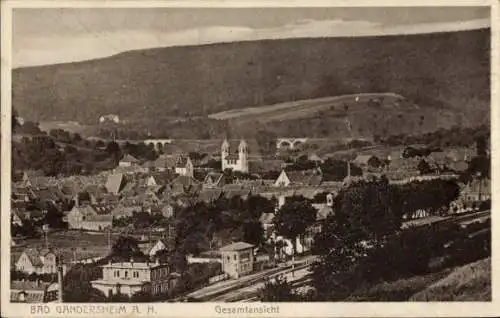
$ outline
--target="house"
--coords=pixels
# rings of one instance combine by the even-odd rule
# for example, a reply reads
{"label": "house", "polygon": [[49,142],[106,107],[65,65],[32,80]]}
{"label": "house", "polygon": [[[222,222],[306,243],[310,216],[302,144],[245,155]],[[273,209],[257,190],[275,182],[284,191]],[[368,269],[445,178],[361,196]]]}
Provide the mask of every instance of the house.
{"label": "house", "polygon": [[156,170],[160,172],[164,172],[174,167],[177,161],[177,158],[173,155],[162,154],[153,162],[153,166]]}
{"label": "house", "polygon": [[194,168],[193,164],[191,160],[188,156],[179,156],[176,163],[175,168],[175,173],[180,175],[183,176],[194,177]]}
{"label": "house", "polygon": [[11,224],[19,226],[22,226],[23,222],[19,212],[15,209],[11,209]]}
{"label": "house", "polygon": [[122,191],[126,184],[126,182],[124,174],[120,173],[116,173],[114,174],[110,174],[107,179],[106,184],[105,186],[108,193],[113,194],[118,194]]}
{"label": "house", "polygon": [[238,278],[245,275],[249,274],[253,272],[254,255],[253,251],[254,245],[240,241],[220,248],[220,250],[222,261],[222,266],[223,272],[227,274],[233,278]]}
{"label": "house", "polygon": [[126,154],[119,162],[119,167],[130,167],[137,166],[140,164],[140,160],[129,154]]}
{"label": "house", "polygon": [[92,287],[102,291],[108,298],[114,294],[121,294],[131,296],[140,291],[148,292],[154,295],[167,292],[175,287],[177,277],[170,272],[169,264],[160,264],[159,260],[154,263],[150,262],[136,262],[132,259],[128,262],[111,262],[105,265],[101,266],[103,275],[102,279],[91,281]]}
{"label": "house", "polygon": [[14,303],[42,303],[53,302],[58,299],[58,283],[49,283],[38,281],[11,281],[10,288],[10,301]]}
{"label": "house", "polygon": [[245,140],[242,139],[239,144],[237,149],[237,153],[231,153],[231,148],[230,144],[226,138],[222,143],[221,150],[221,170],[232,169],[230,170],[237,171],[247,173],[249,172],[248,159],[248,145]]}
{"label": "house", "polygon": [[225,180],[224,175],[223,173],[213,172],[209,172],[206,176],[203,182],[203,188],[220,188],[224,186],[225,184]]}
{"label": "house", "polygon": [[44,174],[43,170],[27,170],[23,172],[22,177],[22,182],[24,186],[34,186],[38,183],[33,181],[36,179],[44,176]]}
{"label": "house", "polygon": [[354,163],[354,164],[363,168],[378,168],[382,166],[382,162],[377,156],[371,155],[357,155],[355,159],[351,162]]}
{"label": "house", "polygon": [[282,171],[276,180],[274,184],[275,187],[305,186],[319,186],[322,181],[322,177],[321,173],[316,170],[296,171],[288,171],[282,170]]}
{"label": "house", "polygon": [[27,187],[21,187],[13,186],[11,192],[12,193],[11,197],[13,202],[29,202],[36,197],[35,196],[35,195],[31,189]]}
{"label": "house", "polygon": [[154,257],[158,252],[162,251],[167,250],[169,245],[168,246],[167,242],[161,239],[159,239],[147,252],[147,254],[145,252],[145,254],[150,256],[150,257]]}
{"label": "house", "polygon": [[109,214],[99,215],[97,211],[90,205],[82,207],[75,207],[68,213],[66,217],[68,224],[69,229],[77,229],[93,231],[101,231],[106,229],[112,227],[113,216]]}
{"label": "house", "polygon": [[134,205],[127,205],[123,203],[119,203],[111,212],[111,215],[116,219],[124,218],[133,216],[133,214],[141,211],[142,207],[138,204]]}
{"label": "house", "polygon": [[15,270],[30,274],[32,273],[41,274],[53,274],[57,272],[56,259],[56,255],[52,249],[44,249],[27,248],[23,252],[19,257],[15,264]]}
{"label": "house", "polygon": [[475,179],[470,183],[464,186],[462,190],[460,195],[463,201],[467,203],[480,202],[491,200],[491,180],[486,178],[484,179]]}

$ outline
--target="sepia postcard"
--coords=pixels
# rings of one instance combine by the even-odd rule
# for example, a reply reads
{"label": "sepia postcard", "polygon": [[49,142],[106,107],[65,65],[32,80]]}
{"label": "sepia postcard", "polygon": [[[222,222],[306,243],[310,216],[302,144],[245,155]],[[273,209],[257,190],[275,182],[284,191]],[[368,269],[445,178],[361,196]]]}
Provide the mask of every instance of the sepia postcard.
{"label": "sepia postcard", "polygon": [[500,317],[498,230],[494,231],[495,184],[499,122],[499,2],[493,0],[441,1],[289,1],[29,1],[3,0],[2,4],[1,185],[1,317],[424,317]]}

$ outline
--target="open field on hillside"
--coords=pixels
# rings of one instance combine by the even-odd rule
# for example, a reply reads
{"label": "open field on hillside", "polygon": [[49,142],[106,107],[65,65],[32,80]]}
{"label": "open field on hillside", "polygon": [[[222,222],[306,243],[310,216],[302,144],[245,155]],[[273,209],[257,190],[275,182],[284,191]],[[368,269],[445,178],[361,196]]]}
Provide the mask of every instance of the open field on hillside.
{"label": "open field on hillside", "polygon": [[392,107],[397,108],[402,107],[407,108],[408,106],[399,103],[405,99],[401,96],[393,93],[366,93],[362,94],[353,94],[330,97],[295,101],[266,106],[256,107],[250,107],[230,110],[209,115],[209,118],[221,120],[236,119],[239,121],[245,120],[246,121],[257,120],[266,122],[284,120],[296,119],[310,116],[321,111],[327,110],[337,112],[341,115],[345,113],[344,105],[365,106],[370,99],[383,99],[384,101],[379,107]]}

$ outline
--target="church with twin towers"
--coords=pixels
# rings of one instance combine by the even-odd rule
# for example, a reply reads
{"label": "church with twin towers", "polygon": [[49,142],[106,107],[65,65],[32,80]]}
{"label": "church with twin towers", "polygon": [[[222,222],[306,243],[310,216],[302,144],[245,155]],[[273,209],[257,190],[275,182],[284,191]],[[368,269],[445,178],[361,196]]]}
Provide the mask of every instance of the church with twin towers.
{"label": "church with twin towers", "polygon": [[230,169],[234,171],[237,171],[245,173],[249,173],[248,154],[248,145],[246,141],[242,139],[239,144],[236,152],[231,152],[231,146],[228,140],[224,138],[221,148],[221,154],[222,172],[226,169]]}

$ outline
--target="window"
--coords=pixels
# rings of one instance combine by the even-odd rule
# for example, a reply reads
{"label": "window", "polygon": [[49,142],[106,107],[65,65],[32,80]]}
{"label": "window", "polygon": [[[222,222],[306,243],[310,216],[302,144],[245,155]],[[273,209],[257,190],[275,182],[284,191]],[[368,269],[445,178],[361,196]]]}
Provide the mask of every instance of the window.
{"label": "window", "polygon": [[235,262],[237,259],[237,255],[235,253],[233,257],[234,259]]}
{"label": "window", "polygon": [[126,278],[128,278],[128,271],[125,271],[124,276]]}
{"label": "window", "polygon": [[135,272],[134,270],[133,275],[134,278],[138,278],[139,276],[139,274],[136,270]]}

